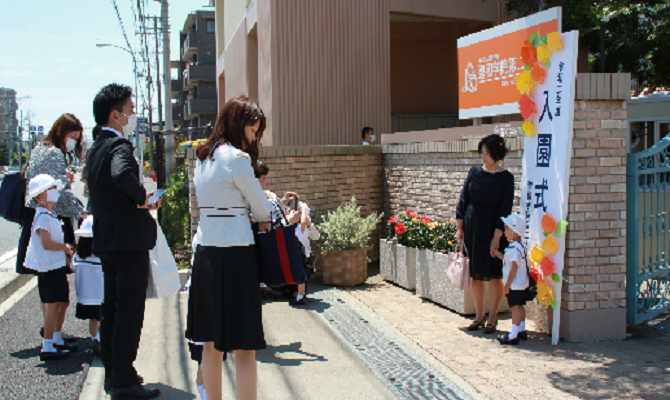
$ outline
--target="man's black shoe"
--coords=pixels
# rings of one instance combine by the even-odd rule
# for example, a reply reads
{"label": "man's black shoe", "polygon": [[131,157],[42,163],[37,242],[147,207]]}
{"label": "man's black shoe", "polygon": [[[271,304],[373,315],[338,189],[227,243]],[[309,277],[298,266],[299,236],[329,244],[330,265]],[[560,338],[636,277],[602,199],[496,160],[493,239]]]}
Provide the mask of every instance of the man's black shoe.
{"label": "man's black shoe", "polygon": [[147,388],[139,384],[135,385],[125,389],[117,389],[113,390],[113,394],[112,399],[147,399],[154,398],[160,395],[160,390],[156,388]]}
{"label": "man's black shoe", "polygon": [[51,352],[43,352],[45,351],[40,352],[40,361],[49,361],[62,359],[67,357],[71,354],[67,351],[63,351],[57,350],[59,351]]}
{"label": "man's black shoe", "polygon": [[65,340],[63,345],[60,345],[54,344],[54,347],[59,350],[66,350],[70,352],[77,352],[79,349],[78,345],[74,344],[68,344]]}

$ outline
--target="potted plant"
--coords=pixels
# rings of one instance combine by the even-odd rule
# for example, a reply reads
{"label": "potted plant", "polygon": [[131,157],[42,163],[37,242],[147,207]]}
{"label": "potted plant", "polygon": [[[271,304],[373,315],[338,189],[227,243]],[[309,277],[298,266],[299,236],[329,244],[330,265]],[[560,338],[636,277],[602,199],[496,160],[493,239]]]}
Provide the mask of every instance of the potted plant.
{"label": "potted plant", "polygon": [[354,286],[364,283],[367,278],[367,251],[371,234],[381,220],[383,213],[372,213],[364,219],[360,214],[361,207],[357,206],[355,196],[351,201],[340,207],[335,211],[329,212],[317,226],[322,238],[318,242],[319,248],[323,255],[323,283],[327,285],[348,286]]}

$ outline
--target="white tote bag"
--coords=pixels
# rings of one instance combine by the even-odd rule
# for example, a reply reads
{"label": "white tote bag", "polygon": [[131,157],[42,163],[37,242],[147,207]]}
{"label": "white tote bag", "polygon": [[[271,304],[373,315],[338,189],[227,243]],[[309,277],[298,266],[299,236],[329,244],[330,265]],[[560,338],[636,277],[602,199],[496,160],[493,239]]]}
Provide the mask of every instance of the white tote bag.
{"label": "white tote bag", "polygon": [[147,298],[162,297],[168,296],[179,291],[181,286],[178,269],[170,248],[163,232],[157,221],[157,239],[155,248],[150,251],[150,258],[151,268],[149,276],[149,283],[147,291]]}

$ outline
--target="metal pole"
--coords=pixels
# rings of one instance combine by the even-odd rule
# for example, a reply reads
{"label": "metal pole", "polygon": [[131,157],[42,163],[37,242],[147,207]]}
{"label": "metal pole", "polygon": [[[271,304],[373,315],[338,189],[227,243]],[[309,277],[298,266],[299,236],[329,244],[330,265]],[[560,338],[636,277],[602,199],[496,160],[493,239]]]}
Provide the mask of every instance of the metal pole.
{"label": "metal pole", "polygon": [[19,170],[21,171],[23,167],[22,162],[22,153],[23,155],[22,146],[22,135],[23,117],[23,113],[21,109],[21,117],[20,124],[18,128],[18,147],[19,151],[18,156],[19,166]]}
{"label": "metal pole", "polygon": [[[135,111],[137,115],[138,99],[138,87],[137,82],[138,84],[137,71],[137,65],[135,55],[134,53],[131,53],[133,59],[134,71],[134,77],[135,75],[134,83],[135,89],[134,87],[135,97],[135,106],[136,108]],[[139,125],[136,125],[135,133],[136,139],[136,143],[137,159],[141,158],[141,153],[139,137]]]}
{"label": "metal pole", "polygon": [[[154,17],[154,29],[156,45],[156,69],[157,79],[159,82],[160,72],[159,47],[159,41],[157,25],[157,17]],[[160,82],[157,86],[158,94],[157,93],[158,106],[159,128],[160,132],[164,130],[163,119],[163,112],[161,94],[161,87]]]}
{"label": "metal pole", "polygon": [[604,73],[606,72],[605,61],[606,57],[605,50],[605,24],[604,17],[603,17],[600,22],[601,40],[601,72]]}
{"label": "metal pole", "polygon": [[[161,0],[162,15],[161,17],[163,40],[163,49],[164,71],[163,82],[164,86],[165,122],[166,131],[173,131],[171,97],[171,79],[170,56],[169,16],[168,9],[168,0]],[[174,135],[166,135],[165,139],[166,155],[166,160],[167,178],[174,170]]]}
{"label": "metal pole", "polygon": [[148,47],[148,43],[146,31],[146,24],[144,24],[144,16],[142,16],[144,29],[145,39],[145,50],[147,66],[148,75],[147,80],[148,103],[149,113],[148,117],[149,119],[149,126],[148,133],[150,140],[150,167],[152,171],[156,171],[156,167],[154,153],[154,147],[153,122],[152,108],[151,97],[151,70]]}

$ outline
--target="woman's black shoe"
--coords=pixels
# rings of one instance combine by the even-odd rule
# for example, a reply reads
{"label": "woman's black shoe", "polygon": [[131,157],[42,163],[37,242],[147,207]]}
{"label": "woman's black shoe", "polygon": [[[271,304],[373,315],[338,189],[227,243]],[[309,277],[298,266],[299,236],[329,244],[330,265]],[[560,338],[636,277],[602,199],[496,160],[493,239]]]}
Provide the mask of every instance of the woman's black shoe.
{"label": "woman's black shoe", "polygon": [[469,331],[475,331],[484,326],[484,319],[483,317],[481,321],[473,321],[471,325],[469,325],[466,329]]}
{"label": "woman's black shoe", "polygon": [[483,333],[486,334],[491,334],[497,331],[497,322],[493,325],[491,325],[487,323],[483,330]]}
{"label": "woman's black shoe", "polygon": [[520,340],[519,336],[513,339],[509,339],[509,335],[510,334],[506,333],[505,334],[498,337],[498,339],[501,344],[505,344],[518,345]]}
{"label": "woman's black shoe", "polygon": [[117,389],[113,390],[113,394],[112,399],[147,399],[154,398],[160,395],[160,390],[156,388],[147,388],[139,384],[138,384],[125,389]]}

